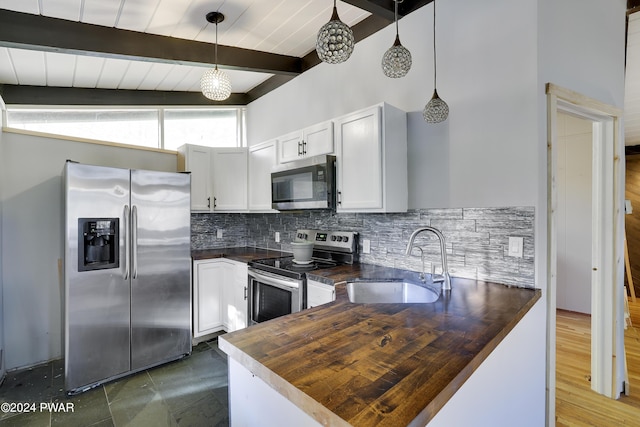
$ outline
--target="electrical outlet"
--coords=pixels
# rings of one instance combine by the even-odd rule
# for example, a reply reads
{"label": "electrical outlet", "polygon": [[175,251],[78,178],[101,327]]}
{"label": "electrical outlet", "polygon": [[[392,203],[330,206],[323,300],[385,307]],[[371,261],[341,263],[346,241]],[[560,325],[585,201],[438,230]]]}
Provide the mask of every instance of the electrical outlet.
{"label": "electrical outlet", "polygon": [[509,237],[508,248],[508,256],[523,258],[523,243],[524,237]]}
{"label": "electrical outlet", "polygon": [[223,229],[217,229],[217,238],[219,239],[223,238]]}
{"label": "electrical outlet", "polygon": [[278,243],[280,242],[280,234],[279,232],[275,232],[274,236],[275,238],[275,242]]}
{"label": "electrical outlet", "polygon": [[365,254],[369,254],[371,249],[370,244],[370,240],[368,239],[363,239],[362,243],[363,245],[363,253]]}

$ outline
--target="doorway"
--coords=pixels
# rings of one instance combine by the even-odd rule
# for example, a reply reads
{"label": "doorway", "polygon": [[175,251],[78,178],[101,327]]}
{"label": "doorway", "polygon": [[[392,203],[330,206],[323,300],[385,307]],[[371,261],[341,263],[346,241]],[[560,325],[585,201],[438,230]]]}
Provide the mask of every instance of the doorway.
{"label": "doorway", "polygon": [[559,256],[558,251],[559,193],[558,180],[560,172],[559,159],[558,111],[591,123],[592,128],[591,165],[591,253],[590,277],[591,289],[591,389],[610,398],[618,398],[624,389],[624,317],[623,246],[624,226],[623,217],[624,187],[624,148],[621,139],[621,126],[622,110],[550,83],[546,85],[547,101],[548,160],[547,167],[547,288],[547,386],[548,424],[553,425],[555,420],[556,326],[556,312],[558,297]]}
{"label": "doorway", "polygon": [[557,135],[558,157],[556,174],[557,194],[557,291],[557,309],[591,315],[592,221],[592,203],[593,121],[559,111],[557,119]]}

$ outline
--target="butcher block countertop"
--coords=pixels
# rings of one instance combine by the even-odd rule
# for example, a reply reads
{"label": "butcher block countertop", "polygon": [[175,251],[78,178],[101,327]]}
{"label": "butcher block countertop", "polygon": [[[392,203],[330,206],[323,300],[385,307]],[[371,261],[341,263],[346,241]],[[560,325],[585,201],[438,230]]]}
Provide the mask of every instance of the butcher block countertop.
{"label": "butcher block countertop", "polygon": [[348,300],[344,281],[359,277],[382,278],[416,274],[400,270],[363,264],[313,271],[312,279],[336,284],[336,301],[220,336],[219,345],[222,350],[322,424],[337,426],[389,426],[426,425],[535,303],[541,296],[540,290],[513,288],[504,285],[452,277],[452,291],[441,295],[437,302],[425,304],[352,304]]}

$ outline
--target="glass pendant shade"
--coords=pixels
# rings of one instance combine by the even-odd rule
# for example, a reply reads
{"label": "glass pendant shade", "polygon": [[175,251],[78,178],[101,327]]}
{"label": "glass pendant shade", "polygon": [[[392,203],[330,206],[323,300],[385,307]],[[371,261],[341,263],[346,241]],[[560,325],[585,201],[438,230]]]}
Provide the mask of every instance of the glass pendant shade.
{"label": "glass pendant shade", "polygon": [[221,101],[226,99],[230,96],[232,89],[230,80],[227,74],[220,70],[217,67],[207,70],[203,75],[200,82],[201,90],[204,96],[215,101]]}
{"label": "glass pendant shade", "polygon": [[339,19],[336,6],[334,1],[333,13],[330,21],[321,27],[317,35],[316,50],[319,58],[324,62],[332,64],[342,63],[348,59],[352,53],[355,43],[354,35],[350,27],[345,24]]}
{"label": "glass pendant shade", "polygon": [[230,79],[226,73],[218,69],[218,57],[217,53],[218,43],[218,23],[223,22],[226,16],[216,10],[215,12],[209,12],[206,16],[206,20],[210,23],[214,23],[216,31],[215,36],[215,67],[206,71],[201,78],[200,82],[201,92],[207,98],[216,101],[221,101],[226,100],[230,96],[232,89]]}
{"label": "glass pendant shade", "polygon": [[426,122],[431,123],[440,123],[444,121],[448,118],[449,108],[445,101],[442,100],[438,95],[436,87],[437,66],[436,65],[436,43],[435,38],[436,34],[435,27],[436,18],[435,13],[435,0],[433,0],[433,49],[434,71],[434,90],[432,98],[426,105],[423,111],[423,117]]}
{"label": "glass pendant shade", "polygon": [[382,68],[385,75],[391,78],[397,78],[404,77],[409,71],[412,65],[412,59],[411,54],[400,42],[398,34],[393,46],[386,51],[382,59]]}
{"label": "glass pendant shade", "polygon": [[382,66],[383,72],[387,77],[394,78],[404,77],[410,70],[412,63],[411,53],[401,43],[399,38],[398,21],[398,3],[403,0],[395,0],[394,18],[396,29],[396,37],[393,45],[384,53],[382,60]]}
{"label": "glass pendant shade", "polygon": [[439,123],[444,121],[448,118],[449,109],[448,105],[438,96],[437,92],[438,91],[434,89],[433,95],[430,101],[426,105],[423,111],[423,116],[425,121],[429,123]]}

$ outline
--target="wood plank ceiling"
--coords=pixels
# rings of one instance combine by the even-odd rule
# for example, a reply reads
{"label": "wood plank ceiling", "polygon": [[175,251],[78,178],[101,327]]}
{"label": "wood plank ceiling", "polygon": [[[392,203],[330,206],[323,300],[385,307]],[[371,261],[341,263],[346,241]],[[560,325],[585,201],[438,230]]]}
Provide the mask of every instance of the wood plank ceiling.
{"label": "wood plank ceiling", "polygon": [[[331,0],[105,0],[0,0],[0,93],[7,104],[76,105],[201,105],[212,104],[245,105],[274,89],[319,63],[315,50],[315,40],[318,29],[329,20],[333,4]],[[393,23],[394,0],[346,0],[337,3],[340,18],[353,28],[357,42]],[[216,9],[227,17],[218,26],[218,63],[229,75],[233,85],[233,94],[228,100],[215,103],[200,95],[199,81],[202,73],[214,64],[215,25],[206,22],[205,14]],[[434,0],[403,0],[399,5],[399,17],[404,16]]]}

